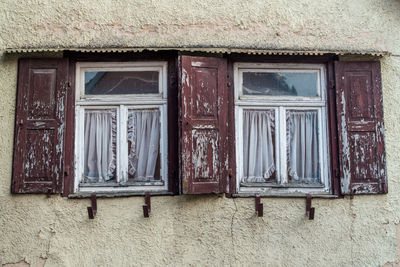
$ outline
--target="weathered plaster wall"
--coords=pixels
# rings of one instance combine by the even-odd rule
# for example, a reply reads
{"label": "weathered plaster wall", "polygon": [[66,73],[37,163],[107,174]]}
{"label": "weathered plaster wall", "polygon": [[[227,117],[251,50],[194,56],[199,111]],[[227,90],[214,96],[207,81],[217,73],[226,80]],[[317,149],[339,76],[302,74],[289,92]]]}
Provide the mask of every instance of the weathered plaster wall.
{"label": "weathered plaster wall", "polygon": [[300,1],[280,0],[268,1],[256,0],[246,1],[238,0],[226,1],[204,0],[157,0],[135,1],[121,0],[114,1],[74,0],[67,1],[53,0],[1,0],[0,5],[0,21],[2,26],[0,30],[0,47],[47,46],[209,46],[239,46],[277,48],[293,47],[302,48],[339,49],[343,48],[364,49],[400,50],[399,46],[400,36],[393,33],[400,22],[400,2],[396,0],[381,1],[377,0],[365,0],[347,1],[343,0],[329,1],[304,0]]}
{"label": "weathered plaster wall", "polygon": [[[231,199],[203,196],[152,197],[152,213],[150,219],[143,219],[142,212],[143,198],[99,199],[99,212],[95,220],[88,220],[86,208],[90,200],[72,200],[53,195],[50,199],[40,195],[10,195],[10,191],[17,66],[17,56],[0,55],[0,258],[3,264],[19,263],[23,267],[27,263],[34,266],[98,266],[163,265],[207,265],[324,266],[377,266],[400,263],[400,139],[400,121],[398,113],[400,102],[400,56],[400,4],[399,0],[383,1],[259,1],[178,1],[170,0],[148,1],[77,1],[1,0],[0,5],[0,50],[8,47],[105,46],[234,46],[272,48],[345,49],[389,50],[396,55],[382,60],[383,90],[386,132],[387,164],[390,194],[378,196],[358,196],[353,199],[326,200],[318,199],[313,201],[316,211],[315,221],[305,220],[305,199],[264,199],[264,218],[254,217],[254,199]],[[43,56],[35,53],[27,56]]]}

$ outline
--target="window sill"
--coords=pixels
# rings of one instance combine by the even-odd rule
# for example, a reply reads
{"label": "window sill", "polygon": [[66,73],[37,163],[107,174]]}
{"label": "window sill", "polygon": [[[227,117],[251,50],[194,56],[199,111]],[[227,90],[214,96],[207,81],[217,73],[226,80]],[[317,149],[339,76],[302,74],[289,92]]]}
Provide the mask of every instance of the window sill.
{"label": "window sill", "polygon": [[319,194],[307,193],[272,193],[264,192],[254,193],[256,192],[246,193],[242,192],[240,193],[232,194],[232,197],[237,198],[251,198],[257,196],[268,198],[304,198],[309,194],[314,198],[319,198],[334,199],[341,198],[340,196],[331,194],[325,194],[317,193]]}
{"label": "window sill", "polygon": [[[140,196],[144,197],[146,192],[131,191],[115,192],[103,192],[100,191],[96,192],[79,192],[72,194],[68,195],[68,198],[73,199],[90,198],[92,194],[92,193],[96,193],[96,197],[99,198],[108,198],[123,197]],[[158,192],[150,192],[151,197],[152,196],[173,196],[174,194],[175,193],[164,191],[160,191]]]}
{"label": "window sill", "polygon": [[296,183],[289,184],[285,184],[267,183],[247,183],[243,182],[239,184],[242,187],[255,187],[257,188],[262,187],[281,188],[323,188],[326,187],[322,184],[294,184]]}
{"label": "window sill", "polygon": [[137,182],[117,183],[81,183],[79,186],[79,187],[84,188],[88,188],[88,187],[92,188],[111,187],[117,188],[121,187],[138,186],[164,186],[164,182],[162,181],[151,181],[149,182]]}

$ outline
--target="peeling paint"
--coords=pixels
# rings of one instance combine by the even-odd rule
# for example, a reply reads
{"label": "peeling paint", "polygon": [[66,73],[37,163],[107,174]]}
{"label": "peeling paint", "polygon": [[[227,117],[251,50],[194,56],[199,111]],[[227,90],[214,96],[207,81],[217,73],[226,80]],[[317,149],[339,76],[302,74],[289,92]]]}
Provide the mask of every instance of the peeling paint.
{"label": "peeling paint", "polygon": [[[40,195],[15,196],[10,194],[18,56],[0,54],[0,126],[2,133],[0,137],[0,251],[3,264],[26,262],[34,266],[43,254],[47,254],[46,266],[128,266],[134,263],[138,265],[207,266],[238,266],[255,265],[286,266],[381,266],[387,262],[395,262],[399,259],[397,248],[400,240],[396,235],[396,224],[400,219],[400,155],[398,110],[400,102],[400,58],[395,56],[382,59],[388,173],[390,188],[389,195],[355,197],[351,211],[348,198],[334,200],[326,199],[312,200],[316,210],[315,221],[304,221],[304,199],[264,198],[265,218],[254,217],[254,199],[196,196],[152,197],[152,215],[144,221],[142,213],[143,198],[121,198],[109,200],[99,200],[99,212],[95,220],[88,221],[86,209],[89,201],[67,199],[55,196],[48,199]],[[292,47],[317,49],[384,49],[400,55],[399,13],[400,5],[398,1],[275,1],[187,1],[183,2],[169,1],[16,1],[0,1],[0,50],[9,47],[55,47],[62,46],[87,47],[167,46],[210,46],[283,48]],[[53,222],[57,231],[51,243],[37,236],[37,229],[49,227]],[[24,54],[23,56],[62,57],[62,53]],[[380,226],[383,218],[390,222],[384,228]]]}

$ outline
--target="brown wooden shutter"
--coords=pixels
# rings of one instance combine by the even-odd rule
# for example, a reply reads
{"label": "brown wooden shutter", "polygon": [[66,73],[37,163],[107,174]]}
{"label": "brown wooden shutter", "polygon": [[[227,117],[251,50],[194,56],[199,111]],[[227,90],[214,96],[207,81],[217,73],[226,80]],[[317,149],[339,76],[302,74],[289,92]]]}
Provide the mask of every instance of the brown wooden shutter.
{"label": "brown wooden shutter", "polygon": [[337,92],[337,104],[339,140],[339,152],[341,168],[341,189],[343,194],[366,194],[387,193],[385,162],[384,137],[383,111],[382,102],[382,94],[379,62],[335,62],[335,69]]}
{"label": "brown wooden shutter", "polygon": [[61,192],[63,173],[63,150],[65,115],[65,111],[68,69],[68,61],[65,59],[21,59],[19,63],[18,91],[16,113],[16,115],[12,193],[57,193]]}
{"label": "brown wooden shutter", "polygon": [[225,59],[221,58],[197,57],[181,56],[181,105],[182,127],[181,168],[183,184],[183,193],[188,194],[217,193],[224,192],[227,176],[227,145],[228,115],[226,79],[227,79],[227,63]]}

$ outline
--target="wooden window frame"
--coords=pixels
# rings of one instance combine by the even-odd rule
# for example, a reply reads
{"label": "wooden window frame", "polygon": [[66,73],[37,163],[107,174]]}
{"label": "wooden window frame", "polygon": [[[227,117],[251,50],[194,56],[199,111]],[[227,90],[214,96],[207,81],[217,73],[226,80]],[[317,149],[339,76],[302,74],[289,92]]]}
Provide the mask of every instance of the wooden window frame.
{"label": "wooden window frame", "polygon": [[[167,191],[168,187],[167,156],[167,149],[168,145],[167,138],[167,94],[168,90],[167,85],[167,62],[149,61],[145,62],[85,62],[76,64],[76,85],[75,92],[76,96],[75,109],[75,120],[76,124],[75,131],[75,170],[74,193],[81,192],[115,192],[144,191],[148,192],[163,191]],[[127,174],[128,168],[127,156],[128,158],[126,130],[127,113],[129,109],[158,109],[160,112],[160,142],[161,170],[162,184],[158,182],[135,183],[135,185],[123,185],[118,181]],[[99,185],[94,184],[79,184],[83,170],[83,164],[84,112],[91,109],[117,109],[117,138],[116,161],[116,183],[106,183]],[[159,94],[133,95],[84,95],[84,73],[87,71],[123,71],[136,71],[151,70],[159,72]]]}
{"label": "wooden window frame", "polygon": [[[233,65],[236,62],[279,63],[307,63],[324,64],[326,69],[328,111],[328,128],[330,159],[331,196],[336,197],[341,196],[340,191],[340,180],[339,182],[340,168],[338,154],[338,141],[337,132],[335,78],[334,69],[334,61],[338,59],[337,55],[309,56],[289,56],[245,55],[238,53],[234,53],[227,55],[214,55],[199,53],[184,53],[188,55],[223,57],[227,59],[228,119],[228,134],[229,144],[228,149],[229,161],[227,185],[226,192],[228,197],[235,197],[239,196],[236,189],[236,165],[235,126],[233,122],[235,117],[234,104],[234,93],[233,86],[234,82]],[[175,51],[150,52],[132,53],[85,53],[66,51],[63,56],[70,60],[70,84],[73,89],[75,86],[75,64],[78,62],[102,62],[107,61],[111,62],[144,61],[151,60],[168,62],[168,140],[169,144],[168,149],[168,185],[169,183],[168,193],[173,194],[179,194],[181,191],[181,181],[179,175],[179,147],[180,142],[179,129],[180,119],[178,84],[178,78],[179,67],[178,58],[179,52]],[[65,146],[66,171],[69,175],[64,178],[64,185],[63,196],[67,196],[72,194],[74,177],[73,170],[74,152],[72,148],[74,137],[74,105],[68,105],[66,124],[66,135],[70,137],[66,139]],[[72,93],[68,94],[69,103],[75,103],[75,95]],[[292,194],[290,195],[277,195],[284,197],[303,197],[305,194]],[[251,193],[246,196],[254,196],[255,194]],[[240,197],[246,197],[243,193]]]}
{"label": "wooden window frame", "polygon": [[328,149],[330,157],[328,163],[329,173],[328,178],[330,185],[329,192],[323,193],[318,193],[312,194],[316,197],[337,197],[341,196],[340,189],[339,174],[338,144],[336,110],[336,100],[334,66],[334,61],[338,59],[336,55],[313,56],[272,56],[234,54],[227,55],[228,59],[228,76],[229,120],[229,156],[229,191],[227,195],[231,197],[251,197],[257,195],[275,197],[304,197],[308,192],[287,192],[289,193],[277,192],[273,193],[269,192],[240,192],[237,186],[237,182],[236,137],[237,136],[235,121],[236,116],[235,105],[235,87],[234,89],[235,80],[234,67],[236,63],[252,63],[272,64],[276,63],[283,64],[319,64],[324,65],[326,71],[325,76],[326,82],[327,120],[327,135]]}
{"label": "wooden window frame", "polygon": [[[368,58],[365,63],[355,62],[350,62],[344,57],[340,62],[336,54],[328,54],[319,56],[303,55],[245,55],[241,53],[208,54],[202,53],[172,51],[113,53],[92,53],[65,51],[62,59],[21,59],[18,77],[18,106],[22,106],[26,97],[23,93],[26,86],[32,86],[28,76],[30,69],[41,68],[46,68],[60,69],[60,80],[57,84],[63,93],[62,103],[65,99],[65,117],[59,119],[61,124],[64,128],[62,149],[64,153],[58,159],[60,166],[55,172],[60,179],[55,179],[52,185],[47,184],[39,185],[41,177],[36,177],[38,185],[34,188],[20,187],[26,182],[17,172],[21,170],[20,161],[23,138],[19,140],[18,133],[23,124],[24,111],[16,110],[16,127],[12,189],[12,193],[60,193],[64,196],[74,197],[74,167],[75,155],[74,151],[76,66],[76,62],[135,62],[166,61],[168,65],[167,70],[168,91],[167,95],[168,147],[168,191],[151,193],[162,195],[179,194],[182,190],[180,166],[181,160],[180,150],[182,146],[181,135],[182,123],[181,104],[182,92],[179,92],[181,64],[179,60],[181,55],[219,58],[225,60],[222,72],[226,75],[226,87],[224,78],[219,81],[226,90],[222,93],[227,94],[228,102],[228,118],[224,120],[227,126],[228,139],[221,149],[229,156],[228,163],[224,163],[222,183],[223,191],[229,196],[254,197],[257,193],[238,194],[236,186],[236,166],[235,125],[234,66],[235,62],[260,63],[308,63],[322,64],[326,67],[328,123],[329,161],[331,188],[329,194],[321,195],[315,194],[314,197],[340,197],[344,194],[378,194],[387,193],[387,179],[385,162],[381,75],[379,60]],[[361,82],[362,89],[360,94],[367,98],[373,97],[372,102],[376,110],[375,114],[369,115],[370,122],[367,126],[375,125],[375,129],[366,128],[361,130],[379,135],[379,146],[374,153],[379,156],[379,162],[372,160],[368,162],[361,161],[354,164],[365,164],[371,166],[378,163],[380,170],[379,175],[371,175],[367,177],[358,177],[356,171],[346,176],[342,174],[346,170],[343,162],[347,147],[345,142],[338,143],[345,136],[339,136],[338,128],[344,133],[343,127],[348,127],[348,121],[343,121],[342,117],[346,117],[346,110],[343,108],[339,94],[349,90],[349,86],[343,84],[342,80],[348,82],[343,73],[348,71],[358,73],[360,69],[365,72],[364,76],[373,81],[373,89],[369,89],[369,83]],[[146,192],[124,192],[119,194],[105,194],[104,197],[143,195]],[[292,197],[304,197],[306,193],[292,193],[288,194],[266,194],[263,196]],[[355,119],[356,126],[349,126],[357,130],[364,121]],[[360,105],[365,107],[364,103],[355,101],[354,106]],[[85,197],[91,194],[86,194],[75,197]],[[340,187],[342,182],[342,192]]]}
{"label": "wooden window frame", "polygon": [[[282,193],[286,194],[299,193],[324,194],[329,194],[331,182],[329,178],[329,160],[327,130],[327,98],[326,73],[324,64],[296,63],[246,63],[236,62],[234,66],[235,115],[236,149],[240,151],[243,149],[242,130],[243,121],[242,116],[244,110],[274,110],[275,116],[275,147],[277,178],[277,183],[267,185],[262,185],[259,183],[248,183],[245,187],[239,182],[243,172],[241,164],[237,165],[236,174],[239,179],[237,179],[236,190],[240,193],[256,193],[277,194]],[[287,169],[286,119],[286,110],[313,110],[318,112],[318,146],[319,154],[321,185],[315,186],[303,184],[297,185],[292,185],[288,184]],[[314,72],[318,74],[317,85],[319,96],[315,97],[285,96],[243,96],[242,79],[243,72],[266,72],[266,71],[289,72]],[[236,162],[242,162],[242,153],[236,153]]]}
{"label": "wooden window frame", "polygon": [[[69,175],[65,176],[64,181],[64,185],[63,196],[76,197],[85,197],[92,192],[97,191],[99,196],[112,197],[119,196],[142,195],[150,190],[152,195],[163,195],[178,194],[180,185],[178,174],[178,146],[179,142],[178,137],[178,106],[177,71],[177,53],[173,51],[160,52],[126,53],[127,54],[113,53],[106,54],[100,53],[89,53],[67,52],[63,55],[69,59],[70,63],[70,84],[73,89],[69,91],[68,98],[68,106],[66,122],[66,137],[65,147],[66,171]],[[124,189],[115,188],[110,190],[104,191],[103,189],[95,190],[90,189],[78,192],[75,191],[76,189],[74,164],[75,160],[75,125],[76,109],[75,100],[77,96],[75,90],[77,87],[77,64],[115,64],[118,65],[140,64],[144,62],[150,65],[158,64],[162,62],[166,64],[164,73],[168,89],[166,93],[166,106],[169,107],[165,109],[167,126],[166,133],[168,146],[165,146],[167,151],[167,157],[166,161],[167,169],[167,180],[164,188],[151,191],[152,187],[140,187]],[[114,100],[118,103],[117,96]]]}

